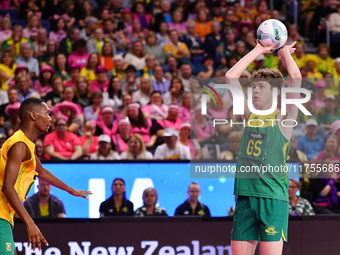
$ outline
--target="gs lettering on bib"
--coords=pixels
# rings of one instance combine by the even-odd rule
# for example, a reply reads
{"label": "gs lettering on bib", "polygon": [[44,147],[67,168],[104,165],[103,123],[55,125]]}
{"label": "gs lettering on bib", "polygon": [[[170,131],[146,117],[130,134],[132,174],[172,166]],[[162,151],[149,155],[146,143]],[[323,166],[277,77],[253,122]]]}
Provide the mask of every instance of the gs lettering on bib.
{"label": "gs lettering on bib", "polygon": [[264,160],[264,156],[265,148],[266,144],[267,134],[259,131],[253,132],[248,130],[246,135],[247,139],[245,139],[245,146],[246,150],[243,154],[243,158],[244,157],[251,159],[260,161]]}

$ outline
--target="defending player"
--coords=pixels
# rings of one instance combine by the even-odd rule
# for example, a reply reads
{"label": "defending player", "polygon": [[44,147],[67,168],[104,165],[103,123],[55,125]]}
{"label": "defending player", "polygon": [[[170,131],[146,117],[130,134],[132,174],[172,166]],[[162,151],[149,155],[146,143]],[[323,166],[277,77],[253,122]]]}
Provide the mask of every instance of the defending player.
{"label": "defending player", "polygon": [[27,212],[22,204],[35,180],[37,175],[42,179],[54,186],[66,191],[72,195],[89,199],[85,196],[92,193],[88,191],[76,190],[70,187],[61,181],[50,172],[42,167],[40,160],[36,157],[34,152],[35,146],[33,142],[39,134],[46,133],[50,127],[51,123],[50,111],[47,105],[41,99],[30,98],[22,102],[19,111],[19,117],[21,121],[21,128],[10,137],[4,144],[1,150],[0,167],[0,255],[13,255],[15,250],[12,231],[14,223],[13,218],[15,211],[26,225],[29,238],[28,247],[31,243],[34,250],[36,246],[41,250],[41,240],[48,246],[47,242],[36,225]]}
{"label": "defending player", "polygon": [[[287,240],[288,217],[289,213],[288,182],[287,173],[269,174],[255,173],[251,176],[240,172],[241,166],[259,166],[263,165],[284,166],[291,143],[292,128],[282,126],[281,121],[286,119],[285,126],[294,126],[294,122],[287,119],[297,119],[298,109],[295,105],[287,105],[287,115],[283,116],[280,111],[264,116],[251,113],[246,99],[244,103],[246,121],[258,119],[252,122],[254,126],[261,126],[261,119],[265,125],[261,127],[250,127],[247,123],[242,138],[238,155],[234,194],[238,195],[232,232],[232,255],[254,255],[258,240],[260,243],[261,255],[277,255],[282,253],[283,241]],[[271,108],[273,99],[272,88],[277,86],[279,95],[280,89],[283,84],[283,75],[277,70],[267,68],[256,71],[252,76],[253,88],[252,98],[254,107],[259,110],[267,110]],[[273,52],[274,45],[265,48],[258,43],[255,48],[244,57],[232,68],[225,75],[227,83],[243,88],[237,80],[251,63],[262,54]],[[294,44],[284,47],[277,54],[284,59],[291,80],[289,87],[301,88],[301,74],[291,55],[294,51]],[[300,93],[287,93],[287,99],[300,98]],[[273,119],[276,121],[267,121]]]}

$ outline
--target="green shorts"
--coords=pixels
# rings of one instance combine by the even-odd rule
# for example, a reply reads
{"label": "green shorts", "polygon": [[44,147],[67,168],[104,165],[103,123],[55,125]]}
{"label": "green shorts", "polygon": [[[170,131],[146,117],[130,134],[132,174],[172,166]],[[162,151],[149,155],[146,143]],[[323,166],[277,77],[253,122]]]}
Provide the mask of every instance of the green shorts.
{"label": "green shorts", "polygon": [[237,241],[247,241],[251,240],[264,241],[278,241],[282,238],[287,243],[287,236],[289,212],[289,203],[284,201],[275,199],[258,197],[238,196],[236,204],[235,213],[233,222],[232,235],[231,239]]}
{"label": "green shorts", "polygon": [[8,221],[1,219],[0,220],[0,255],[14,255],[15,245],[14,246],[13,234],[12,229],[13,231],[13,227]]}

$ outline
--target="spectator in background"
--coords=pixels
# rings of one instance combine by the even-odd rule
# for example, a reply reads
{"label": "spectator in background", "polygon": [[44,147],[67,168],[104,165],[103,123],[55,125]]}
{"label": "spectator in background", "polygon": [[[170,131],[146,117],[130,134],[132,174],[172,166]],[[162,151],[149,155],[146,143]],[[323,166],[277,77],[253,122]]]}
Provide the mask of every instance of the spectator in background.
{"label": "spectator in background", "polygon": [[292,146],[291,146],[287,156],[287,161],[289,160],[294,161],[298,161],[304,163],[304,162],[308,162],[308,160],[304,152],[300,151],[296,149],[297,145],[296,139],[293,134],[291,139],[292,141]]}
{"label": "spectator in background", "polygon": [[137,84],[136,77],[137,72],[136,68],[132,65],[128,65],[128,66],[125,70],[125,77],[122,81],[121,87],[123,94],[123,95],[130,94],[138,90],[139,84]]}
{"label": "spectator in background", "polygon": [[321,73],[317,71],[317,66],[319,61],[317,56],[316,55],[308,54],[306,57],[305,62],[306,60],[306,65],[308,68],[309,72],[308,77],[311,82],[315,84],[318,79],[322,79],[323,77],[323,75]]}
{"label": "spectator in background", "polygon": [[340,140],[340,120],[335,120],[331,125],[331,127],[330,128],[333,135],[337,136],[339,142]]}
{"label": "spectator in background", "polygon": [[66,116],[67,120],[67,131],[71,132],[77,135],[78,136],[83,136],[84,134],[84,129],[83,118],[81,118],[78,109],[77,105],[75,103],[64,100],[64,101],[55,105],[54,112],[57,116],[61,115]]}
{"label": "spectator in background", "polygon": [[146,14],[145,11],[144,4],[139,2],[136,2],[134,8],[135,6],[135,12],[132,16],[134,20],[139,20],[140,24],[141,22],[142,29],[148,29],[150,26],[151,19],[149,14]]}
{"label": "spectator in background", "polygon": [[150,102],[146,105],[142,106],[142,112],[145,118],[159,119],[163,119],[167,118],[168,114],[167,115],[168,110],[168,106],[162,103],[162,99],[161,94],[159,91],[153,91],[151,94],[150,98]]}
{"label": "spectator in background", "polygon": [[140,89],[133,93],[132,100],[139,103],[141,105],[147,105],[150,101],[150,96],[152,92],[152,88],[151,81],[149,78],[143,77],[140,80]]}
{"label": "spectator in background", "polygon": [[[78,39],[79,41],[79,35],[80,33],[79,28],[75,27],[71,27],[68,31],[67,37],[61,40],[61,41],[59,45],[59,52],[62,53],[68,57],[69,56],[70,56],[72,52],[76,50],[77,44]],[[85,47],[86,45],[86,40],[85,42]]]}
{"label": "spectator in background", "polygon": [[69,74],[71,78],[65,81],[64,84],[66,86],[73,87],[73,88],[75,87],[78,80],[80,76],[80,68],[77,64],[73,64],[73,65],[69,67]]}
{"label": "spectator in background", "polygon": [[1,89],[1,90],[6,91],[7,91],[9,82],[15,78],[15,70],[17,66],[14,62],[12,51],[8,50],[6,50],[2,52],[2,56],[0,66],[0,80],[2,84]]}
{"label": "spectator in background", "polygon": [[190,151],[190,159],[200,159],[202,156],[201,146],[199,144],[196,139],[190,139],[190,123],[183,123],[180,130],[179,137],[179,142],[183,145],[187,147]]}
{"label": "spectator in background", "polygon": [[295,62],[300,69],[306,64],[305,59],[306,58],[305,51],[305,46],[303,42],[302,41],[298,41],[295,46],[296,50],[295,51],[292,55],[293,58]]}
{"label": "spectator in background", "polygon": [[[313,91],[315,94],[316,90],[316,84],[314,85],[310,80],[308,77],[309,73],[309,71],[308,67],[304,66],[300,68],[301,76],[302,76],[301,87],[306,89],[309,90]],[[321,94],[321,90],[318,92],[321,98],[322,95],[324,91],[323,90]],[[321,87],[323,87],[319,85],[322,85],[320,82],[318,86]]]}
{"label": "spectator in background", "polygon": [[290,24],[288,28],[288,37],[286,43],[288,45],[289,45],[296,41],[301,41],[302,43],[303,39],[300,35],[299,33],[297,24]]}
{"label": "spectator in background", "polygon": [[119,121],[120,119],[128,117],[127,116],[127,110],[128,106],[132,100],[132,96],[128,94],[124,96],[123,97],[123,105],[117,109],[114,115],[114,118]]}
{"label": "spectator in background", "polygon": [[117,76],[120,80],[123,80],[125,76],[125,71],[127,70],[123,70],[123,66],[124,60],[122,56],[123,55],[117,54],[113,57],[113,65],[114,67],[108,72],[107,77],[111,80],[112,78]]}
{"label": "spectator in background", "polygon": [[80,72],[80,76],[82,76],[86,77],[87,81],[90,82],[95,81],[96,79],[96,72],[99,65],[99,57],[98,53],[93,53],[89,55],[88,60],[86,67],[83,67]]}
{"label": "spectator in background", "polygon": [[115,110],[117,110],[122,106],[123,100],[123,94],[121,88],[121,80],[116,76],[113,76],[109,82],[109,85],[107,91],[103,92],[103,105],[108,105],[112,106]]}
{"label": "spectator in background", "polygon": [[[316,91],[314,105],[315,110],[318,111],[324,108],[325,106],[325,101],[324,103],[325,98],[324,91],[325,91],[326,83],[325,81],[321,80],[315,84]],[[305,80],[304,78],[303,80]]]}
{"label": "spectator in background", "polygon": [[186,24],[187,34],[182,35],[182,36],[180,39],[181,42],[185,43],[190,52],[192,58],[194,63],[195,56],[199,56],[203,55],[204,52],[203,45],[202,41],[200,37],[196,35],[195,30],[196,24],[194,20],[188,20]]}
{"label": "spectator in background", "polygon": [[34,87],[33,88],[36,92],[40,94],[41,98],[42,97],[46,96],[46,94],[53,91],[52,85],[52,81],[54,73],[55,73],[52,67],[48,65],[43,65],[39,73],[39,79],[34,83]]}
{"label": "spectator in background", "polygon": [[148,54],[150,54],[154,55],[156,59],[160,64],[164,64],[165,60],[165,53],[164,55],[163,49],[157,42],[156,33],[152,31],[149,31],[146,37],[146,43],[144,46],[145,49]]}
{"label": "spectator in background", "polygon": [[316,131],[318,126],[318,122],[314,119],[310,119],[306,121],[306,135],[302,137],[300,137],[297,141],[298,145],[297,145],[296,149],[305,153],[309,161],[314,160],[318,155],[325,147],[325,143],[322,137],[316,135]]}
{"label": "spectator in background", "polygon": [[20,53],[21,44],[25,43],[29,43],[31,46],[31,42],[32,43],[30,39],[23,37],[23,29],[21,25],[15,25],[12,30],[13,31],[11,36],[6,39],[6,40],[2,42],[1,46],[1,50],[3,51],[7,49],[8,49],[13,52],[13,56],[15,57],[19,55]]}
{"label": "spectator in background", "polygon": [[[86,44],[87,51],[89,54],[96,53],[99,55],[102,55],[103,51],[103,47],[105,43],[110,43],[110,41],[106,38],[104,38],[103,28],[96,28],[94,32],[94,37],[87,40],[87,46]],[[112,50],[111,54],[112,56],[116,54],[116,49],[114,45],[114,44],[111,43],[111,48]]]}
{"label": "spectator in background", "polygon": [[152,89],[161,93],[161,95],[162,95],[169,91],[170,85],[170,81],[166,80],[164,76],[163,78],[164,71],[163,73],[163,67],[160,65],[156,65],[153,70],[154,77],[151,79]]}
{"label": "spectator in background", "polygon": [[135,41],[132,46],[131,50],[125,55],[124,62],[126,62],[125,65],[132,65],[137,69],[135,70],[141,71],[145,68],[146,64],[145,60],[146,50],[145,50],[141,41]]}
{"label": "spectator in background", "polygon": [[[225,65],[227,64],[227,59],[232,56],[234,51],[235,51],[236,47],[235,41],[236,33],[234,29],[227,29],[225,33],[225,38],[223,38],[220,51],[217,53],[221,54],[219,55],[220,59],[220,64]],[[272,55],[274,54],[269,54]]]}
{"label": "spectator in background", "polygon": [[205,52],[213,56],[214,56],[214,61],[218,60],[216,58],[217,55],[220,50],[220,46],[222,43],[223,38],[224,36],[221,32],[221,23],[215,20],[211,22],[211,33],[207,35],[204,41],[204,46]]}
{"label": "spectator in background", "polygon": [[170,11],[171,5],[169,1],[165,0],[166,1],[162,1],[161,6],[161,12],[157,13],[155,17],[154,26],[153,30],[157,32],[158,32],[162,31],[162,27],[161,29],[162,24],[166,24],[171,22],[172,18],[172,15]]}
{"label": "spectator in background", "polygon": [[238,152],[239,149],[242,136],[242,132],[238,131],[232,131],[228,136],[228,150],[225,150],[221,152],[220,159],[229,160],[237,160]]}
{"label": "spectator in background", "polygon": [[102,54],[99,56],[100,64],[107,72],[114,68],[113,59],[114,55],[117,53],[113,54],[115,47],[110,43],[112,42],[105,42],[102,47]]}
{"label": "spectator in background", "polygon": [[288,191],[289,195],[289,214],[292,216],[300,216],[311,215],[315,215],[313,208],[307,199],[305,199],[301,197],[296,194],[300,189],[300,182],[294,179],[290,179],[289,182],[289,187]]}
{"label": "spectator in background", "polygon": [[118,121],[118,130],[117,134],[112,136],[112,141],[115,147],[115,150],[120,154],[125,151],[127,150],[127,143],[131,136],[131,124],[129,120],[127,119],[122,119]]}
{"label": "spectator in background", "polygon": [[337,12],[331,13],[328,19],[329,23],[329,29],[331,33],[331,40],[332,44],[336,44],[340,42],[340,29],[339,25],[340,19],[340,4],[338,4],[337,7]]}
{"label": "spectator in background", "polygon": [[97,152],[94,152],[90,157],[91,160],[119,160],[120,158],[119,154],[115,151],[111,150],[111,140],[110,136],[103,134],[98,137],[99,146]]}
{"label": "spectator in background", "polygon": [[134,215],[133,204],[132,202],[126,199],[125,187],[125,183],[123,179],[119,178],[116,178],[113,182],[111,189],[113,193],[113,195],[109,198],[103,202],[101,204],[99,209],[101,218],[102,217],[124,216],[132,216]]}
{"label": "spectator in background", "polygon": [[0,127],[3,127],[5,120],[6,122],[9,118],[9,117],[6,113],[5,115],[5,110],[8,105],[12,105],[16,102],[18,101],[18,91],[14,88],[12,88],[7,91],[8,96],[8,102],[0,105]]}
{"label": "spectator in background", "polygon": [[67,71],[68,71],[68,65],[66,56],[62,53],[58,53],[55,58],[54,71],[55,69],[55,77],[61,77],[63,81],[63,82],[71,78]]}
{"label": "spectator in background", "polygon": [[187,33],[186,28],[186,24],[187,23],[183,22],[183,14],[181,10],[179,9],[172,11],[172,23],[171,21],[168,25],[170,30],[174,30],[178,31],[180,37],[186,34]]}
{"label": "spectator in background", "polygon": [[52,159],[69,160],[74,160],[80,158],[83,154],[82,148],[79,141],[78,137],[74,133],[67,131],[67,122],[68,120],[66,116],[62,116],[62,117],[56,120],[55,127],[55,131],[52,132],[46,135],[44,142],[45,151]]}
{"label": "spectator in background", "polygon": [[326,72],[331,73],[333,72],[334,64],[334,59],[329,56],[330,52],[330,49],[328,45],[324,43],[320,43],[318,47],[318,54],[319,54],[318,58],[318,62],[317,67],[318,67],[318,71],[323,74]]}
{"label": "spectator in background", "polygon": [[178,141],[179,132],[176,129],[168,128],[164,130],[163,136],[165,143],[161,145],[157,146],[154,157],[155,159],[166,160],[190,160],[190,151],[188,147],[179,142]]}
{"label": "spectator in background", "polygon": [[206,37],[206,35],[211,33],[211,24],[212,22],[208,20],[208,16],[205,9],[203,8],[201,9],[199,9],[197,13],[197,18],[196,22],[195,33],[201,38],[202,42],[204,42]]}
{"label": "spectator in background", "polygon": [[82,39],[87,40],[91,38],[95,30],[98,23],[98,19],[94,17],[91,17],[86,19],[86,23],[85,27],[81,30],[79,34],[79,38]]}
{"label": "spectator in background", "polygon": [[30,84],[30,80],[28,75],[24,74],[20,74],[16,76],[15,81],[15,85],[17,89],[19,97],[18,101],[21,102],[30,97],[30,95],[34,92],[36,92],[33,89],[29,88]]}
{"label": "spectator in background", "polygon": [[178,76],[179,76],[178,63],[177,59],[173,56],[171,56],[171,55],[167,57],[167,59],[166,63],[169,69],[168,70],[164,75],[167,80],[170,80]]}
{"label": "spectator in background", "polygon": [[17,65],[22,64],[24,64],[29,70],[29,74],[30,78],[34,79],[38,78],[39,74],[39,63],[37,59],[32,57],[32,53],[31,46],[29,43],[22,43],[20,46],[20,56],[17,56],[15,62]]}
{"label": "spectator in background", "polygon": [[46,154],[44,152],[43,139],[42,141],[39,137],[38,139],[36,139],[34,143],[35,143],[35,153],[38,158],[42,161],[43,160],[50,160],[50,157]]}
{"label": "spectator in background", "polygon": [[95,91],[92,95],[91,99],[92,103],[92,105],[90,105],[84,108],[84,112],[85,120],[92,120],[96,121],[100,119],[101,117],[101,113],[102,107],[101,105],[103,101],[103,97],[101,92],[99,91]]}
{"label": "spectator in background", "polygon": [[189,185],[188,192],[189,198],[182,204],[176,208],[175,215],[176,216],[186,216],[190,215],[203,216],[211,216],[209,208],[198,200],[198,198],[200,194],[200,187],[198,183],[197,182],[193,182]]}
{"label": "spectator in background", "polygon": [[38,58],[39,63],[40,61],[40,65],[48,64],[54,68],[55,63],[55,59],[57,55],[58,48],[56,42],[52,40],[49,40],[46,46],[46,51],[39,57]]}
{"label": "spectator in background", "polygon": [[338,119],[340,119],[340,109],[337,109],[336,105],[336,101],[334,95],[328,94],[330,95],[326,95],[324,100],[325,102],[325,108],[322,108],[319,112],[317,116],[317,119],[320,124],[326,129],[329,129],[332,122]]}
{"label": "spectator in background", "polygon": [[0,32],[0,42],[2,42],[8,38],[11,37],[12,33],[11,27],[12,27],[11,21],[9,17],[7,17],[7,15],[1,19],[0,24],[1,31]]}
{"label": "spectator in background", "polygon": [[332,134],[328,136],[326,141],[325,148],[326,149],[322,150],[314,161],[318,162],[322,162],[327,159],[328,159],[334,162],[340,162],[340,157],[339,142],[337,136]]}
{"label": "spectator in background", "polygon": [[334,171],[335,167],[331,160],[325,160],[322,164],[328,165],[328,169],[333,169],[333,171],[321,172],[314,180],[312,186],[312,200],[314,208],[315,214],[339,214],[340,212],[338,203],[339,199],[338,191],[335,185],[335,182],[337,178],[337,173]]}
{"label": "spectator in background", "polygon": [[81,76],[80,75],[74,87],[69,87],[65,86],[65,88],[70,88],[71,91],[71,88],[74,92],[74,96],[77,98],[71,98],[71,100],[77,102],[81,109],[82,109],[90,105],[91,101],[91,88],[88,82],[85,77]]}
{"label": "spectator in background", "polygon": [[193,103],[194,102],[194,98],[192,98],[193,96],[190,92],[186,92],[183,97],[182,105],[179,109],[179,113],[178,116],[182,121],[183,122],[190,122],[191,101],[191,99]]}
{"label": "spectator in background", "polygon": [[182,104],[184,93],[184,87],[182,82],[180,78],[176,77],[171,80],[171,82],[170,87],[168,92],[166,92],[163,96],[163,100],[164,104],[170,105],[171,103],[176,102],[180,105]]}
{"label": "spectator in background", "polygon": [[88,159],[89,159],[91,154],[95,153],[98,149],[98,136],[95,136],[96,122],[93,120],[88,120],[90,121],[86,121],[84,127],[84,136],[79,137],[79,141],[82,147],[83,152],[83,156]]}
{"label": "spectator in background", "polygon": [[143,198],[143,206],[139,208],[135,211],[135,216],[143,217],[146,216],[167,216],[167,214],[164,208],[156,206],[158,199],[158,194],[155,188],[148,188],[143,191],[142,200]]}
{"label": "spectator in background", "polygon": [[108,89],[110,81],[108,80],[107,75],[107,71],[100,65],[98,65],[96,71],[95,70],[96,79],[90,83],[91,93],[93,93],[96,91],[106,92]]}
{"label": "spectator in background", "polygon": [[52,88],[53,88],[52,92],[47,93],[47,94],[45,97],[45,101],[48,106],[50,109],[54,109],[54,105],[62,101],[62,93],[64,89],[63,85],[63,81],[61,77],[54,77],[52,80]]}
{"label": "spectator in background", "polygon": [[202,115],[201,111],[201,107],[200,106],[195,108],[195,118],[192,123],[192,125],[193,137],[197,139],[200,143],[210,138],[216,133],[216,129],[208,120],[206,115]]}
{"label": "spectator in background", "polygon": [[82,39],[79,39],[79,40],[75,42],[75,51],[72,52],[67,59],[69,66],[71,66],[74,64],[76,64],[81,69],[87,66],[89,57],[89,55],[86,51],[86,40]]}
{"label": "spectator in background", "polygon": [[56,197],[50,193],[52,186],[47,182],[39,178],[39,181],[37,186],[38,192],[30,197],[26,199],[26,200],[23,204],[25,208],[28,213],[33,219],[42,218],[65,218],[66,216],[65,208],[63,202]]}
{"label": "spectator in background", "polygon": [[174,30],[170,31],[170,42],[166,43],[164,47],[164,52],[167,56],[171,56],[170,55],[176,58],[180,62],[188,62],[190,58],[190,52],[188,48],[185,43],[179,41],[179,36],[178,31]]}
{"label": "spectator in background", "polygon": [[97,123],[95,135],[98,136],[102,134],[105,134],[110,136],[110,138],[112,134],[116,132],[116,128],[118,128],[112,124],[114,113],[114,111],[112,107],[110,106],[104,106],[101,112],[102,118],[98,119],[97,118]]}
{"label": "spectator in background", "polygon": [[66,23],[67,15],[60,16],[56,14],[53,16],[54,22],[54,26],[53,24],[52,30],[49,35],[49,40],[53,40],[54,41],[59,45],[62,40],[67,37],[67,31],[66,33],[67,25]]}
{"label": "spectator in background", "polygon": [[127,150],[121,153],[121,159],[126,159],[131,160],[135,159],[136,160],[149,160],[153,159],[153,155],[148,151],[147,152],[146,147],[141,135],[136,133],[132,135],[128,141],[128,143]]}
{"label": "spectator in background", "polygon": [[6,115],[9,116],[9,120],[7,120],[4,124],[4,130],[7,137],[9,137],[13,135],[17,130],[19,130],[21,123],[19,116],[19,110],[21,103],[19,102],[15,102],[14,104],[10,104],[6,107],[5,112]]}
{"label": "spectator in background", "polygon": [[168,115],[166,119],[161,119],[157,120],[157,124],[155,124],[155,128],[157,131],[157,136],[162,138],[164,130],[167,128],[172,128],[177,130],[178,131],[179,131],[183,123],[181,119],[178,117],[179,113],[179,107],[177,103],[171,103],[168,109]]}

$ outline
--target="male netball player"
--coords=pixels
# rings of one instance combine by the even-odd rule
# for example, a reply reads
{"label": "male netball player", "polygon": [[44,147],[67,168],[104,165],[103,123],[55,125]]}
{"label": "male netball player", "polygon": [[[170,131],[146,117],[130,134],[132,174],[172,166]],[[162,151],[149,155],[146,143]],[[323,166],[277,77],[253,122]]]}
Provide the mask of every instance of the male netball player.
{"label": "male netball player", "polygon": [[[247,124],[244,130],[238,154],[234,194],[238,195],[231,238],[232,255],[253,255],[259,240],[261,255],[277,255],[282,254],[283,242],[287,240],[288,217],[289,213],[288,181],[287,173],[269,174],[258,173],[252,174],[240,172],[246,166],[285,166],[286,159],[291,143],[292,127],[284,127],[280,122],[286,119],[284,126],[293,126],[294,122],[287,119],[297,119],[298,109],[295,105],[287,105],[287,113],[284,117],[278,109],[272,114],[264,116],[251,113],[246,99],[244,103],[245,109],[244,116],[247,122],[252,119],[251,126]],[[278,87],[278,97],[283,81],[283,75],[277,70],[267,68],[256,71],[252,76],[252,97],[254,108],[258,110],[267,110],[271,108],[273,99],[273,87]],[[262,54],[273,52],[274,45],[265,48],[258,43],[255,48],[244,57],[232,68],[225,75],[227,83],[243,88],[237,80],[251,63]],[[285,62],[289,74],[291,78],[290,87],[301,87],[301,74],[291,55],[294,51],[294,43],[281,49],[278,54]],[[289,93],[286,98],[300,98],[300,93]],[[253,126],[260,126],[264,123],[261,127],[250,127]],[[233,107],[237,107],[236,102]]]}
{"label": "male netball player", "polygon": [[13,255],[15,250],[13,239],[12,231],[14,223],[13,218],[15,211],[26,225],[29,239],[28,246],[31,244],[33,249],[37,246],[41,251],[41,240],[47,245],[49,245],[27,212],[22,204],[30,190],[33,183],[37,176],[54,186],[66,191],[70,194],[76,196],[85,198],[92,192],[73,189],[58,179],[50,172],[43,167],[40,161],[35,155],[35,145],[33,142],[39,134],[46,133],[50,127],[51,123],[50,111],[48,107],[42,100],[31,98],[23,101],[19,110],[19,117],[21,121],[21,128],[10,137],[4,144],[1,150],[0,165],[0,255]]}

